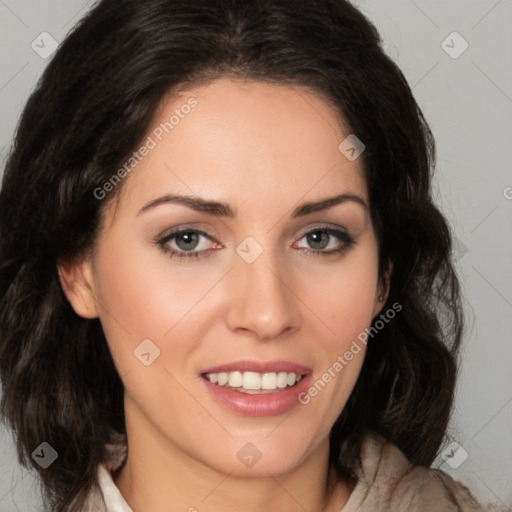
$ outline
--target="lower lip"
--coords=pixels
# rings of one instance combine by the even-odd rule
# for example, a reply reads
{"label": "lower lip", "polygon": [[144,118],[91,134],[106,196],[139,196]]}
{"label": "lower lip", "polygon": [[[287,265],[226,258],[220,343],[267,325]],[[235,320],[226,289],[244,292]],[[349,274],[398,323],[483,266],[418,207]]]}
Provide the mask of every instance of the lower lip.
{"label": "lower lip", "polygon": [[308,390],[311,373],[302,378],[300,382],[294,386],[274,393],[260,394],[249,394],[237,391],[211,383],[208,379],[202,377],[206,387],[219,404],[239,414],[246,416],[273,416],[282,414],[289,411],[301,403],[299,400],[298,395]]}

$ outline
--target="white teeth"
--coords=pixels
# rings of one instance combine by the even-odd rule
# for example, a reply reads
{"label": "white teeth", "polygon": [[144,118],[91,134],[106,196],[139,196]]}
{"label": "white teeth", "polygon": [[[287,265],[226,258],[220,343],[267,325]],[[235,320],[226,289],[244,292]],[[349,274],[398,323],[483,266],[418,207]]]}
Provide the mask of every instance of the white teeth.
{"label": "white teeth", "polygon": [[[242,387],[247,390],[257,390],[261,389],[261,374],[254,372],[244,372],[242,379]],[[230,386],[233,387],[241,387],[239,386]]]}
{"label": "white teeth", "polygon": [[228,382],[230,387],[241,387],[242,385],[242,373],[238,371],[233,371],[235,372],[231,372],[228,374],[229,378]]}
{"label": "white teeth", "polygon": [[277,375],[277,387],[281,388],[285,388],[288,384],[288,374],[285,372],[279,372]]}
{"label": "white teeth", "polygon": [[272,390],[276,389],[277,383],[277,378],[276,373],[266,373],[261,375],[261,389],[268,390]]}
{"label": "white teeth", "polygon": [[293,372],[273,372],[265,373],[232,371],[234,372],[223,372],[206,374],[205,377],[211,382],[220,386],[235,388],[239,391],[251,393],[260,390],[267,390],[272,391],[277,389],[281,390],[288,386],[292,386],[301,381],[302,376]]}

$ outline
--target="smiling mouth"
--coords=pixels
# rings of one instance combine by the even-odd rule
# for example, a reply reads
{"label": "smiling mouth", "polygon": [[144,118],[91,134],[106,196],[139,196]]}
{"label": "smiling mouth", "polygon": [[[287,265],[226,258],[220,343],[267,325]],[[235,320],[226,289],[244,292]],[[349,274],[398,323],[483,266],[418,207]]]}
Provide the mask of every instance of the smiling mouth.
{"label": "smiling mouth", "polygon": [[277,393],[293,387],[302,380],[303,375],[292,372],[273,372],[263,373],[247,371],[246,372],[236,371],[231,372],[207,373],[201,376],[215,385],[243,393],[252,394],[264,394]]}

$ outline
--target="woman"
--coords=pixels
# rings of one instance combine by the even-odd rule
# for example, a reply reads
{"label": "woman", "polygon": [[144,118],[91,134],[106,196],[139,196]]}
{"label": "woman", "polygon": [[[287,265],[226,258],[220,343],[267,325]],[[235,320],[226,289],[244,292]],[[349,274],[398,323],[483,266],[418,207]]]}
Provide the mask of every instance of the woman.
{"label": "woman", "polygon": [[102,0],[63,42],[26,105],[7,164],[0,196],[0,366],[3,389],[2,414],[17,436],[20,461],[39,471],[48,511],[304,510],[319,511],[484,510],[463,486],[441,472],[428,469],[440,449],[452,406],[462,322],[458,285],[450,258],[450,230],[429,194],[434,148],[432,135],[401,72],[383,53],[376,29],[348,1],[218,0],[187,2],[176,0]]}

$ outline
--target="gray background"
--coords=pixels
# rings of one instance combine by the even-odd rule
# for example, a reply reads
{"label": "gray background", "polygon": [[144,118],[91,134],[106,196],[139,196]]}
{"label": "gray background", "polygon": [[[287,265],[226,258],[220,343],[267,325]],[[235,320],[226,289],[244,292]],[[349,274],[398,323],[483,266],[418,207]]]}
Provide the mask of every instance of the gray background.
{"label": "gray background", "polygon": [[[512,0],[358,0],[357,4],[377,26],[384,39],[386,51],[400,66],[408,80],[437,140],[438,156],[436,198],[451,222],[457,238],[457,255],[470,327],[463,349],[463,362],[454,415],[445,450],[433,464],[469,486],[479,499],[495,501],[512,508],[512,308],[512,66]],[[0,161],[2,165],[23,105],[48,61],[30,47],[34,40],[42,46],[40,34],[47,31],[58,43],[93,2],[86,0],[0,0]],[[0,426],[0,512],[38,510],[37,482],[32,475],[18,466],[11,434]]]}

